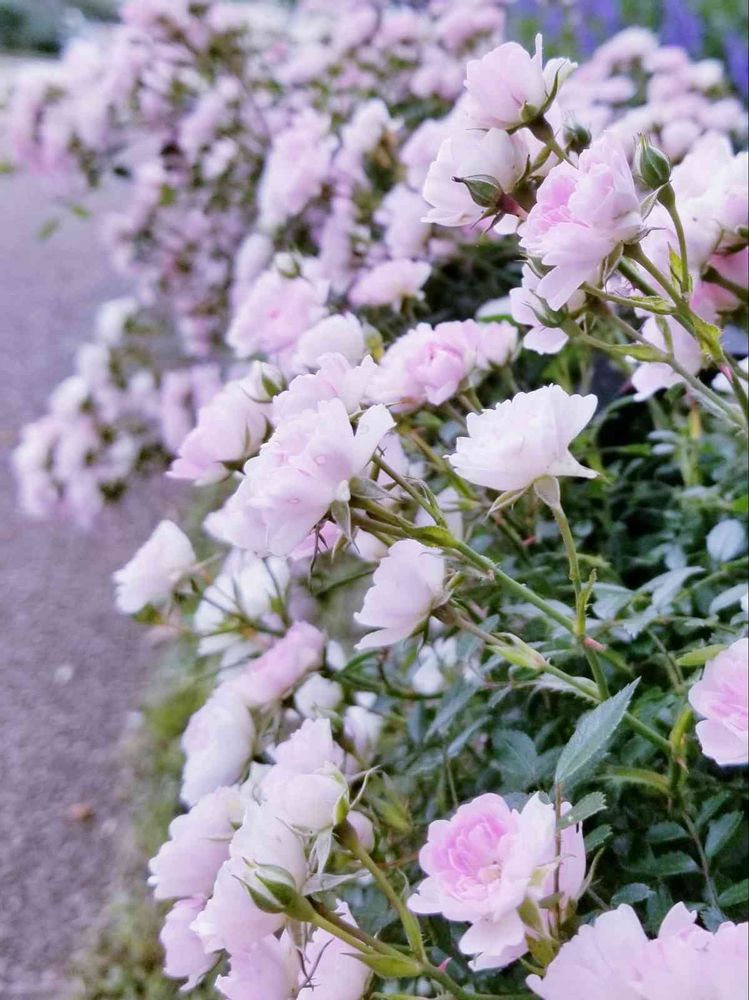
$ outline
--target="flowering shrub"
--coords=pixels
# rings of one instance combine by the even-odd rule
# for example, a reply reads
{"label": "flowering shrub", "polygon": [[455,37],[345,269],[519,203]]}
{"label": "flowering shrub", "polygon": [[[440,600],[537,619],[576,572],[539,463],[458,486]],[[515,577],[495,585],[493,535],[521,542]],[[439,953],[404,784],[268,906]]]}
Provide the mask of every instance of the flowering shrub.
{"label": "flowering shrub", "polygon": [[115,262],[135,280],[134,299],[108,304],[46,416],[26,429],[14,459],[25,509],[87,524],[138,468],[160,456],[201,491],[202,529],[191,538],[167,520],[116,577],[119,609],[191,637],[217,684],[182,734],[184,809],[149,868],[156,898],[174,901],[164,921],[165,972],[190,988],[205,980],[231,1000],[357,1000],[363,996],[584,997],[738,997],[747,977],[744,785],[739,767],[747,764],[747,366],[739,361],[747,296],[748,223],[744,112],[713,63],[697,63],[636,27],[611,38],[582,66],[504,40],[504,8],[491,0],[433,1],[424,12],[380,4],[304,2],[291,17],[201,0],[130,0],[109,51],[75,47],[57,70],[22,83],[11,111],[17,156],[74,200],[109,172],[129,185],[124,207],[105,221]]}

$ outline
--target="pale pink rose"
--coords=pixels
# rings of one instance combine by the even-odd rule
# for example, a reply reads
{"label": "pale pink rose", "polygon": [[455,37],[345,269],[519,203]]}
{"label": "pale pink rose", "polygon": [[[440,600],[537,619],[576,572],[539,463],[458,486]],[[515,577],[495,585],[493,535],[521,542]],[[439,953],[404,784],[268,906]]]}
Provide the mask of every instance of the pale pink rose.
{"label": "pale pink rose", "polygon": [[[286,597],[290,581],[290,571],[286,560],[274,558],[260,559],[248,552],[234,549],[229,554],[215,579],[203,592],[202,598],[193,616],[193,630],[200,636],[199,653],[206,656],[225,652],[250,638],[235,631],[236,615],[273,628],[277,627],[280,620],[273,606],[277,601]],[[259,647],[267,646],[267,637],[259,633],[255,638]],[[231,654],[231,663],[237,663],[238,656]]]}
{"label": "pale pink rose", "polygon": [[167,601],[181,581],[187,576],[196,562],[195,553],[189,540],[179,527],[170,520],[162,520],[150,537],[127,564],[113,575],[116,588],[116,604],[119,610],[126,614],[133,614],[150,604],[158,605]]}
{"label": "pale pink rose", "polygon": [[318,370],[314,373],[297,375],[291,382],[288,389],[274,397],[272,405],[272,419],[275,426],[310,409],[315,410],[320,401],[340,398],[349,414],[354,414],[360,407],[377,367],[372,358],[367,355],[358,366],[352,366],[342,354],[326,354],[321,358]]}
{"label": "pale pink rose", "polygon": [[423,298],[422,288],[430,276],[431,264],[405,259],[399,259],[379,264],[360,278],[351,289],[349,293],[349,301],[356,307],[377,307],[392,306],[399,309],[404,300],[411,298]]}
{"label": "pale pink rose", "polygon": [[226,682],[232,692],[241,698],[249,707],[262,707],[284,699],[308,672],[320,664],[325,641],[324,635],[312,625],[305,622],[296,622],[289,629],[284,637],[277,640],[264,654],[249,662],[239,675]]}
{"label": "pale pink rose", "polygon": [[194,425],[196,411],[201,407],[207,405],[221,388],[221,377],[218,365],[210,364],[202,364],[191,367],[168,371],[162,376],[159,407],[160,427],[163,443],[168,451],[176,453],[183,441]]}
{"label": "pale pink rose", "polygon": [[510,129],[534,119],[548,106],[551,96],[574,68],[574,64],[564,59],[554,59],[543,65],[542,44],[541,35],[536,35],[534,56],[517,43],[509,42],[495,48],[480,59],[470,60],[467,65],[465,86],[469,96],[468,115],[473,127]]}
{"label": "pale pink rose", "polygon": [[346,408],[340,398],[320,402],[315,410],[305,412],[284,422],[245,467],[245,476],[237,491],[221,509],[206,520],[207,529],[220,539],[260,554],[286,555],[302,542],[335,502],[347,502],[350,497],[349,482],[366,468],[383,437],[393,425],[393,420],[384,406],[374,406],[364,412],[354,433]]}
{"label": "pale pink rose", "polygon": [[307,107],[298,115],[290,126],[275,136],[259,183],[257,194],[260,226],[269,230],[278,227],[294,216],[298,216],[310,201],[320,193],[329,171],[336,140],[331,133],[330,119]]}
{"label": "pale pink rose", "polygon": [[[358,960],[351,946],[325,931],[318,929],[314,933],[305,950],[305,968],[313,970],[310,983],[300,980],[305,983],[298,995],[298,1000],[361,1000],[371,977],[371,972],[365,964]],[[336,909],[337,915],[350,925],[356,925],[348,906],[342,903]]]}
{"label": "pale pink rose", "polygon": [[248,890],[245,880],[249,870],[247,865],[241,857],[232,857],[223,864],[219,870],[211,897],[193,922],[193,929],[207,952],[227,951],[232,956],[246,952],[258,942],[281,929],[285,923],[284,914],[268,913],[257,907]]}
{"label": "pale pink rose", "polygon": [[749,760],[749,639],[743,638],[738,640],[707,663],[702,677],[689,691],[689,700],[692,706],[703,718],[695,728],[704,754],[722,766],[747,764]]}
{"label": "pale pink rose", "polygon": [[300,277],[286,277],[273,270],[268,270],[261,275],[237,311],[227,334],[227,342],[239,358],[246,358],[261,352],[283,368],[288,362],[301,335],[325,316],[328,291],[328,282]]}
{"label": "pale pink rose", "polygon": [[337,682],[324,677],[319,673],[313,673],[297,689],[294,696],[294,705],[297,711],[305,718],[313,718],[334,711],[340,704],[343,699],[344,691],[341,685]]}
{"label": "pale pink rose", "polygon": [[343,819],[348,809],[348,784],[341,771],[344,764],[344,752],[333,740],[331,725],[328,719],[307,720],[286,741],[278,745],[273,752],[275,763],[262,784],[262,793],[278,818],[306,834],[316,834],[331,828]]}
{"label": "pale pink rose", "polygon": [[[548,310],[545,303],[537,295],[538,285],[541,279],[527,263],[522,268],[522,283],[520,287],[511,289],[509,294],[512,316],[517,323],[531,328],[523,338],[523,347],[539,354],[556,354],[564,347],[569,338],[560,327],[545,326],[543,319]],[[578,292],[571,295],[566,307],[571,311],[581,308],[585,300],[584,293]]]}
{"label": "pale pink rose", "polygon": [[232,955],[244,952],[270,934],[274,934],[284,926],[287,918],[283,913],[270,913],[258,907],[248,890],[248,885],[264,895],[268,893],[257,880],[257,871],[265,866],[284,870],[297,888],[301,887],[309,873],[302,840],[287,825],[279,820],[267,806],[252,802],[247,808],[243,822],[230,843],[230,857],[219,870],[212,896],[192,927],[200,937],[206,950],[213,951],[224,949]]}
{"label": "pale pink rose", "polygon": [[482,181],[489,177],[495,180],[500,191],[509,195],[527,170],[530,158],[527,144],[520,133],[511,135],[496,128],[486,132],[466,131],[449,137],[441,145],[436,159],[431,165],[422,190],[423,197],[431,207],[424,218],[425,222],[446,226],[472,225],[481,218],[486,209],[475,203],[468,188],[460,179],[476,178]]}
{"label": "pale pink rose", "polygon": [[638,196],[629,164],[622,148],[611,136],[605,134],[581,154],[577,168],[568,163],[562,163],[552,169],[539,188],[536,203],[520,229],[522,246],[531,257],[538,258],[549,271],[538,283],[535,293],[554,309],[563,307],[582,283],[602,280],[602,265],[618,246],[635,239],[643,228],[643,219]]}
{"label": "pale pink rose", "polygon": [[205,795],[224,785],[230,785],[239,779],[253,751],[255,728],[248,706],[229,686],[230,681],[219,686],[203,706],[192,715],[180,742],[186,759],[183,771],[181,796],[188,805],[193,805]]}
{"label": "pale pink rose", "polygon": [[209,897],[219,868],[229,855],[229,842],[242,818],[243,806],[239,791],[233,787],[222,787],[200,799],[187,814],[178,816],[170,823],[168,839],[149,863],[150,876],[147,883],[153,888],[155,898],[162,899],[195,896]]}
{"label": "pale pink rose", "polygon": [[449,49],[458,50],[477,35],[490,32],[494,34],[499,32],[504,26],[506,16],[504,11],[493,5],[486,5],[479,3],[472,3],[452,8],[448,6],[437,22],[436,29],[437,36]]}
{"label": "pale pink rose", "polygon": [[[645,340],[661,351],[668,353],[668,348],[662,325],[667,326],[675,360],[692,375],[696,375],[702,366],[703,361],[702,352],[698,342],[671,317],[650,317],[643,325],[641,333]],[[635,399],[640,402],[649,398],[659,391],[684,382],[683,377],[679,374],[666,362],[645,362],[638,365],[632,376],[632,384],[636,390]]]}
{"label": "pale pink rose", "polygon": [[564,944],[543,978],[533,975],[527,978],[528,987],[544,1000],[665,1000],[734,1000],[736,984],[747,980],[747,940],[746,925],[722,924],[714,935],[694,925],[696,913],[690,913],[682,903],[677,903],[664,918],[657,939],[648,939],[634,910],[629,905],[622,905],[598,917],[594,923],[582,926],[573,939]]}
{"label": "pale pink rose", "polygon": [[434,609],[445,601],[445,561],[439,553],[414,540],[407,539],[396,542],[374,572],[370,589],[366,593],[361,611],[353,616],[359,624],[376,630],[359,641],[356,648],[361,650],[391,645],[409,636],[426,622]]}
{"label": "pale pink rose", "polygon": [[227,476],[231,470],[257,452],[264,439],[268,425],[268,407],[257,394],[258,380],[252,376],[227,383],[208,405],[200,409],[196,426],[183,441],[168,474],[175,478],[189,479],[201,484],[215,482]]}
{"label": "pale pink rose", "polygon": [[[382,716],[371,711],[361,705],[351,705],[346,710],[344,717],[344,734],[352,746],[356,757],[356,763],[353,767],[354,772],[359,771],[361,766],[366,766],[371,763],[375,756],[378,748],[384,721]],[[347,773],[351,773],[351,762],[347,760]]]}
{"label": "pale pink rose", "polygon": [[418,126],[404,144],[401,153],[401,160],[406,170],[406,177],[409,185],[417,190],[422,187],[429,168],[436,157],[442,142],[450,136],[455,128],[455,122],[453,116],[448,116],[439,120],[427,119]]}
{"label": "pale pink rose", "polygon": [[432,233],[431,227],[423,222],[424,200],[420,194],[401,183],[390,189],[374,213],[375,222],[384,227],[384,242],[390,257],[411,259],[423,256]]}
{"label": "pale pink rose", "polygon": [[294,942],[286,933],[279,938],[270,935],[250,947],[248,951],[232,956],[229,975],[217,977],[216,987],[227,1000],[290,1000],[298,983],[302,970],[300,958]]}
{"label": "pale pink rose", "polygon": [[201,912],[205,902],[202,896],[180,900],[176,903],[166,916],[159,938],[165,953],[164,972],[167,977],[178,979],[187,979],[182,989],[189,990],[194,989],[215,963],[215,956],[208,953],[204,948],[199,936],[191,929],[191,925]]}
{"label": "pale pink rose", "polygon": [[475,371],[486,370],[491,363],[502,364],[507,361],[518,340],[514,328],[507,323],[479,323],[472,319],[459,322],[446,322],[433,327],[423,322],[399,338],[385,353],[370,383],[368,396],[374,401],[394,405],[395,410],[406,411],[415,409],[427,403],[438,406],[457,393],[466,379]]}
{"label": "pale pink rose", "polygon": [[232,311],[236,310],[255,282],[267,267],[273,255],[274,248],[272,239],[266,234],[253,231],[248,234],[240,245],[234,258],[233,277],[233,283],[230,292]]}
{"label": "pale pink rose", "polygon": [[569,395],[558,385],[549,385],[527,393],[518,393],[514,397],[478,414],[470,413],[467,418],[468,437],[459,437],[456,442],[456,453],[447,457],[457,472],[470,482],[499,491],[525,490],[541,477],[573,476],[592,479],[597,474],[578,463],[569,450],[570,443],[590,421],[597,405],[597,396]]}
{"label": "pale pink rose", "polygon": [[366,347],[363,329],[357,317],[352,312],[341,315],[332,315],[321,320],[301,335],[298,340],[294,357],[294,365],[298,368],[317,369],[320,365],[321,358],[329,354],[343,355],[353,366],[361,361],[366,353]]}
{"label": "pale pink rose", "polygon": [[697,913],[688,911],[683,904],[676,904],[667,915],[662,924],[657,939],[649,941],[633,962],[632,982],[638,996],[646,1000],[671,1000],[674,996],[684,1000],[733,1000],[738,983],[746,983],[749,972],[749,962],[747,925],[723,924],[712,934],[694,925]]}
{"label": "pale pink rose", "polygon": [[585,850],[579,825],[563,830],[558,878],[556,874],[556,814],[553,804],[545,804],[535,794],[520,811],[510,809],[502,797],[494,794],[485,794],[460,807],[450,820],[441,820],[430,823],[427,842],[419,854],[420,865],[427,876],[407,903],[415,913],[440,913],[447,919],[471,924],[458,945],[463,953],[477,956],[473,963],[475,969],[500,968],[527,952],[526,934],[530,933],[517,910],[524,904],[535,904],[541,925],[548,929],[548,910],[536,906],[559,883],[562,910],[582,892],[585,873]]}
{"label": "pale pink rose", "polygon": [[357,810],[353,810],[348,813],[347,820],[348,824],[353,827],[357,837],[362,845],[367,851],[371,851],[375,843],[375,837],[374,826],[371,820],[363,814]]}

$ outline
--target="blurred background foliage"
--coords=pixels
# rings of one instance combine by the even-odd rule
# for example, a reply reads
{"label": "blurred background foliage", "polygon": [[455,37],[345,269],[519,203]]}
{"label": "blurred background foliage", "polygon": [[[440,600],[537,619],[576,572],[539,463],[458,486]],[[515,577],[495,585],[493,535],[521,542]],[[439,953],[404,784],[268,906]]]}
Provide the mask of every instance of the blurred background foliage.
{"label": "blurred background foliage", "polygon": [[[713,57],[725,59],[736,90],[746,98],[749,91],[749,65],[747,35],[749,28],[749,0],[517,0],[509,4],[510,36],[529,42],[540,29],[551,48],[577,52],[581,56],[589,55],[600,42],[625,26],[639,24],[657,31],[663,42],[684,47],[692,57]],[[54,53],[60,50],[69,38],[116,17],[119,0],[0,0],[0,51],[32,51]]]}

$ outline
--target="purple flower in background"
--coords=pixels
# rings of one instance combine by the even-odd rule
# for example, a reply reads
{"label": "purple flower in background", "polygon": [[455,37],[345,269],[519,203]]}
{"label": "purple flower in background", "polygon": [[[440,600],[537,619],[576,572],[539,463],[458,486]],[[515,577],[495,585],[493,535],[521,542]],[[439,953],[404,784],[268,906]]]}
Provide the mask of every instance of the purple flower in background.
{"label": "purple flower in background", "polygon": [[740,33],[727,33],[724,41],[725,55],[731,79],[744,99],[749,98],[749,48],[745,37]]}
{"label": "purple flower in background", "polygon": [[683,0],[664,0],[664,15],[660,32],[661,40],[663,44],[677,45],[687,50],[690,54],[695,55],[700,53],[702,47],[703,35],[702,21],[699,15]]}

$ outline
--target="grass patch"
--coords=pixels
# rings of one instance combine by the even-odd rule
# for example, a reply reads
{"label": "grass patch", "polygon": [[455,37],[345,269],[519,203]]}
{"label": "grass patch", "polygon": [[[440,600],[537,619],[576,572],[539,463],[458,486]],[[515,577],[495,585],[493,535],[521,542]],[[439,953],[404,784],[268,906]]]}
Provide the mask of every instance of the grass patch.
{"label": "grass patch", "polygon": [[[125,741],[124,750],[130,814],[131,818],[113,861],[117,868],[116,888],[97,921],[88,940],[72,961],[72,1000],[177,1000],[180,982],[167,979],[162,972],[163,955],[158,936],[166,906],[155,902],[146,884],[147,862],[166,838],[168,824],[179,809],[179,787],[182,759],[178,740],[191,714],[201,705],[214,680],[204,677],[204,660],[198,665],[193,644],[182,641],[171,648],[157,668],[156,675],[145,695],[139,727]],[[215,991],[200,988],[190,995],[201,1000],[214,1000]]]}

